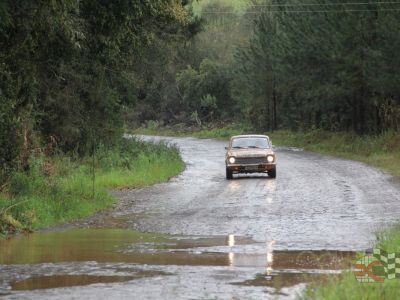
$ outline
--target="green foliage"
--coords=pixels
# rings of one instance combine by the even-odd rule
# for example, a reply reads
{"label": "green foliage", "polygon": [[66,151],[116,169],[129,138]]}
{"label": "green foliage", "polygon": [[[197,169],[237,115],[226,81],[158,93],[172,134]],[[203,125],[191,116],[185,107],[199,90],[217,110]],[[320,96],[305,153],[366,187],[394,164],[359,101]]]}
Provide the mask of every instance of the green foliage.
{"label": "green foliage", "polygon": [[395,252],[399,253],[400,251],[400,225],[397,225],[387,230],[385,230],[379,233],[378,238],[378,242],[376,246],[376,247],[392,253]]}
{"label": "green foliage", "polygon": [[18,229],[43,227],[86,216],[112,204],[114,200],[107,191],[112,188],[139,187],[166,180],[180,172],[184,167],[177,150],[164,144],[146,143],[132,139],[133,140],[124,140],[112,147],[102,145],[97,148],[94,157],[72,158],[63,155],[50,158],[40,155],[31,157],[29,172],[14,172],[9,182],[7,189],[0,194],[0,231],[6,233]]}
{"label": "green foliage", "polygon": [[0,183],[4,181],[9,175],[15,165],[15,161],[19,153],[19,140],[17,135],[17,131],[19,124],[15,117],[13,109],[14,103],[10,100],[5,98],[2,94],[0,88]]}
{"label": "green foliage", "polygon": [[201,63],[198,70],[196,70],[189,66],[177,74],[177,81],[185,111],[196,112],[196,114],[201,121],[213,121],[224,113],[232,112],[232,98],[230,94],[230,76],[226,69],[224,66],[208,59],[204,59]]}
{"label": "green foliage", "polygon": [[[303,7],[301,1],[292,0],[286,2],[291,7],[279,6],[271,7],[270,12],[261,13],[256,23],[249,46],[239,49],[236,56],[236,99],[242,109],[243,114],[258,128],[271,130],[279,128],[294,129],[315,127],[330,130],[352,130],[358,133],[376,133],[390,128],[398,130],[398,109],[400,105],[400,92],[393,82],[400,79],[394,71],[400,67],[395,48],[400,41],[396,33],[400,25],[398,14],[394,9],[398,6],[388,4],[384,7],[364,4],[357,6],[358,12],[351,11],[347,5],[330,7],[325,0],[314,1],[315,6]],[[267,5],[277,4],[274,0],[259,1]],[[294,13],[289,11],[297,11],[306,10],[306,13]]]}
{"label": "green foliage", "polygon": [[358,283],[353,272],[347,272],[339,277],[332,277],[326,284],[316,283],[311,284],[307,287],[305,293],[298,299],[318,299],[331,300],[342,299],[346,300],[367,299],[385,299],[392,300],[398,299],[398,291],[400,287],[399,280],[386,280],[383,284],[373,283]]}
{"label": "green foliage", "polygon": [[143,71],[137,68],[146,52],[156,46],[157,41],[175,38],[188,31],[189,15],[180,0],[158,0],[154,1],[140,0],[98,1],[87,0],[24,1],[5,0],[0,3],[0,111],[1,118],[0,129],[0,146],[3,150],[4,140],[10,142],[9,151],[0,150],[0,163],[3,170],[12,168],[18,154],[26,161],[33,149],[49,144],[65,152],[74,151],[82,155],[90,153],[94,144],[112,145],[121,136],[123,127],[122,113],[135,99],[132,86],[139,86],[139,78]]}

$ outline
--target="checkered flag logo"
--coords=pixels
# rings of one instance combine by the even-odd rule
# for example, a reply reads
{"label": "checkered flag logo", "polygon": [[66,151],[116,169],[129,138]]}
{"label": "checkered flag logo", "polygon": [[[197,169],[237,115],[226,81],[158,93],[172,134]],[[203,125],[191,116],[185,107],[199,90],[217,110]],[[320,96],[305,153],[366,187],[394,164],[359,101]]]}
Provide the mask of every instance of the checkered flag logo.
{"label": "checkered flag logo", "polygon": [[385,275],[387,279],[400,279],[400,253],[389,253],[383,250],[379,249],[374,249],[373,252],[373,256],[380,261],[383,266],[385,271]]}

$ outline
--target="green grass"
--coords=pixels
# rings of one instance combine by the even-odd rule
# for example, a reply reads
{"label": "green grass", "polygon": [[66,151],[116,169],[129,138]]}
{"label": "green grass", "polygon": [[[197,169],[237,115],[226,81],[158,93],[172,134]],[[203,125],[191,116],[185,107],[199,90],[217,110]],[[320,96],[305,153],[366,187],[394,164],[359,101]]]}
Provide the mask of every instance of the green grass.
{"label": "green grass", "polygon": [[188,126],[184,124],[178,124],[171,126],[160,126],[158,122],[154,121],[150,121],[147,125],[142,127],[131,130],[132,133],[137,134],[153,135],[164,136],[190,136],[200,138],[211,138],[223,140],[228,140],[230,136],[241,134],[252,133],[254,130],[250,126],[239,124],[231,124],[223,126],[203,126],[205,127]]}
{"label": "green grass", "polygon": [[400,254],[400,224],[389,229],[384,231],[378,235],[378,241],[376,247],[377,247],[384,250],[388,252],[399,252]]}
{"label": "green grass", "polygon": [[334,277],[322,286],[321,283],[313,283],[308,286],[304,294],[299,299],[305,299],[348,300],[358,300],[392,299],[394,300],[398,298],[400,287],[400,280],[387,280],[383,283],[358,283],[353,272],[347,272],[338,277]]}
{"label": "green grass", "polygon": [[[400,281],[397,279],[390,280],[386,279],[384,283],[361,283],[357,281],[355,275],[350,271],[346,271],[341,276],[330,278],[327,283],[315,282],[307,286],[306,290],[300,299],[324,299],[328,300],[345,299],[394,299],[392,300],[398,299],[400,288]],[[396,252],[400,252],[400,226],[396,226],[384,231],[378,235],[378,241],[375,247],[386,250],[391,253]]]}
{"label": "green grass", "polygon": [[136,188],[167,180],[184,169],[184,164],[179,155],[178,150],[163,144],[146,143],[134,140],[123,140],[120,144],[111,149],[101,147],[97,149],[94,161],[94,172],[95,176],[93,182],[93,157],[79,158],[73,158],[65,156],[49,157],[40,156],[33,157],[30,162],[30,170],[26,172],[15,172],[0,195],[0,233],[6,234],[27,228],[32,229],[45,227],[90,215],[97,211],[110,206],[115,200],[109,193],[110,189],[127,187]]}

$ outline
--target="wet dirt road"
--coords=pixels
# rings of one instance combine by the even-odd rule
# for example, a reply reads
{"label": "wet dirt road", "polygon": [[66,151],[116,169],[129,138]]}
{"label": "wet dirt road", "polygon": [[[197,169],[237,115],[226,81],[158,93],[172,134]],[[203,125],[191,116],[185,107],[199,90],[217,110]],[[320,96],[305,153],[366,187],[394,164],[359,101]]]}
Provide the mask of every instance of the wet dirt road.
{"label": "wet dirt road", "polygon": [[[375,232],[398,221],[400,217],[400,183],[389,175],[361,163],[304,152],[298,149],[278,148],[278,179],[270,179],[265,174],[258,177],[241,175],[230,181],[225,180],[224,154],[226,142],[188,138],[168,138],[140,137],[146,140],[162,140],[177,145],[188,168],[183,173],[169,182],[137,190],[125,190],[113,192],[120,200],[113,208],[55,231],[41,233],[28,237],[20,237],[0,244],[0,293],[6,298],[68,299],[72,298],[135,299],[257,299],[294,298],[311,276],[323,277],[337,272],[346,267],[345,259],[354,256],[353,251],[369,249],[375,240]],[[168,234],[161,237],[155,235],[146,240],[135,240],[130,229],[146,232]],[[111,231],[103,228],[120,228]]]}
{"label": "wet dirt road", "polygon": [[[114,192],[116,196],[122,199],[110,213],[102,214],[90,219],[89,224],[103,223],[103,218],[117,217],[114,224],[145,231],[190,235],[225,235],[232,234],[250,237],[258,241],[274,241],[276,249],[282,250],[289,249],[312,249],[357,250],[369,248],[375,239],[374,232],[400,219],[400,184],[389,175],[361,163],[301,151],[297,149],[277,148],[277,161],[278,175],[277,179],[271,179],[263,174],[259,177],[238,175],[231,182],[225,179],[224,157],[226,142],[188,138],[163,139],[178,146],[187,165],[186,172],[166,183],[139,190]],[[142,137],[151,140],[155,138]]]}

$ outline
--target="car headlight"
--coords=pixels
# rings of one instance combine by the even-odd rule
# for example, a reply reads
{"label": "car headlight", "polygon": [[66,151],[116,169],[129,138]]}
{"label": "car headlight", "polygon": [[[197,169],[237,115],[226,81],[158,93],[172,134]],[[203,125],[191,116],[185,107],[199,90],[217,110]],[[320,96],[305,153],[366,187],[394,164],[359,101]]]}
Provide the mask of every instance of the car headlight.
{"label": "car headlight", "polygon": [[270,163],[274,162],[274,156],[270,155],[267,156],[267,161]]}
{"label": "car headlight", "polygon": [[234,157],[229,157],[228,161],[230,162],[228,163],[234,164],[236,160]]}

